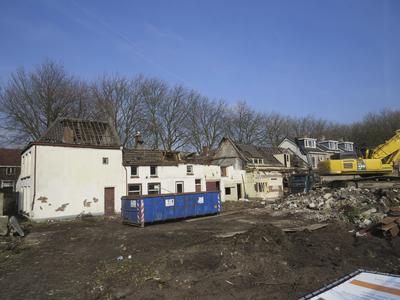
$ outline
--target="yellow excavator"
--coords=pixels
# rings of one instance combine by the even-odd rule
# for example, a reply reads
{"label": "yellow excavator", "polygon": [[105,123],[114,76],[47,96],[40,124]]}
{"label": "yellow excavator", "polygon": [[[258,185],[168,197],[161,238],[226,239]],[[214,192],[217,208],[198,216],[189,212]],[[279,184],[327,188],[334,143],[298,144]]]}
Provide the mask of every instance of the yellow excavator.
{"label": "yellow excavator", "polygon": [[[333,180],[329,181],[329,187],[349,187],[351,186],[363,188],[389,188],[400,187],[400,177],[396,176],[388,176],[393,174],[395,170],[394,165],[400,156],[400,130],[397,130],[395,135],[388,141],[380,145],[373,150],[366,150],[363,156],[359,156],[354,152],[345,152],[334,154],[326,161],[320,161],[318,167],[318,176],[324,176],[325,181],[328,177]],[[336,180],[335,177],[341,178]]]}

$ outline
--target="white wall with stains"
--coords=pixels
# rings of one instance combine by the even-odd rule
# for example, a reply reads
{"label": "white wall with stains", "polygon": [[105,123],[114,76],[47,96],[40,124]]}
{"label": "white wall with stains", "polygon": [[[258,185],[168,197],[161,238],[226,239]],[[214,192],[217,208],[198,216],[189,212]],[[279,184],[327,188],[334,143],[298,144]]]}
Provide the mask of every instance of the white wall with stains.
{"label": "white wall with stains", "polygon": [[33,220],[41,220],[57,218],[75,217],[81,213],[97,215],[102,215],[105,211],[105,188],[114,188],[114,212],[120,212],[120,199],[125,193],[125,184],[122,163],[122,151],[118,149],[110,149],[35,145],[24,152],[23,156],[30,153],[29,164],[27,159],[25,167],[23,164],[20,185],[21,189],[20,208]]}

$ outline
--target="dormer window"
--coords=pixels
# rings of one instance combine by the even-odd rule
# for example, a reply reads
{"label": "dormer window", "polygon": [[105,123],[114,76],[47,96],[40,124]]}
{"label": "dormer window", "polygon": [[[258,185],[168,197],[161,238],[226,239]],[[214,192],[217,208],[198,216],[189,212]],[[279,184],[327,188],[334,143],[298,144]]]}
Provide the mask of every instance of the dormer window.
{"label": "dormer window", "polygon": [[338,143],[336,142],[331,142],[333,141],[329,142],[329,149],[332,150],[337,150],[338,148]]}
{"label": "dormer window", "polygon": [[314,140],[304,140],[304,146],[308,148],[314,148],[316,147],[315,142]]}
{"label": "dormer window", "polygon": [[263,164],[263,159],[259,159],[253,158],[252,161],[254,164]]}

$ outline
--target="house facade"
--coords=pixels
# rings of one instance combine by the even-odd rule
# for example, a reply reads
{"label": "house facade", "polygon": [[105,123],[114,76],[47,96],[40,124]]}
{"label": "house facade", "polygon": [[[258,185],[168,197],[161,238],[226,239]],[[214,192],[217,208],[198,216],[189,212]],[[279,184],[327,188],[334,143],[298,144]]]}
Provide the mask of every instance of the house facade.
{"label": "house facade", "polygon": [[156,194],[179,193],[188,193],[219,190],[221,178],[218,166],[208,166],[186,161],[178,151],[170,152],[166,152],[156,149],[137,149],[123,149],[123,166],[126,178],[126,195],[145,195]]}
{"label": "house facade", "polygon": [[12,191],[16,191],[16,184],[18,179],[21,172],[21,162],[20,149],[14,149],[0,148],[0,189],[6,189]]}
{"label": "house facade", "polygon": [[124,175],[122,167],[122,150],[119,138],[111,122],[94,121],[62,118],[58,118],[36,142],[32,142],[22,150],[21,155],[22,166],[20,179],[18,184],[20,193],[19,204],[20,213],[36,221],[51,219],[74,217],[80,214],[90,214],[94,215],[113,214],[120,211],[120,199],[125,193]]}
{"label": "house facade", "polygon": [[221,167],[221,194],[224,200],[237,200],[246,196],[251,199],[278,199],[283,193],[283,189],[282,176],[279,171],[285,167],[272,157],[275,163],[271,163],[271,158],[265,153],[260,152],[253,145],[235,144],[228,135],[225,135],[219,145],[212,159],[212,164]]}

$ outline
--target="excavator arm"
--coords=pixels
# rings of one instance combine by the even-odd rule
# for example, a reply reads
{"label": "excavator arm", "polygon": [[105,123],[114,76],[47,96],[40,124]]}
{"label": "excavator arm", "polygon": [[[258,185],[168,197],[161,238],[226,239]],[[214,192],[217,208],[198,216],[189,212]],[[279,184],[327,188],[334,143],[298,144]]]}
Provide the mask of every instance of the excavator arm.
{"label": "excavator arm", "polygon": [[397,130],[395,135],[388,141],[380,145],[370,153],[370,157],[365,157],[368,158],[377,159],[381,159],[383,163],[388,164],[390,164],[397,160],[400,156],[400,130]]}

